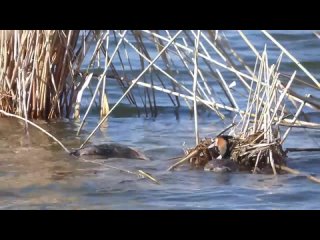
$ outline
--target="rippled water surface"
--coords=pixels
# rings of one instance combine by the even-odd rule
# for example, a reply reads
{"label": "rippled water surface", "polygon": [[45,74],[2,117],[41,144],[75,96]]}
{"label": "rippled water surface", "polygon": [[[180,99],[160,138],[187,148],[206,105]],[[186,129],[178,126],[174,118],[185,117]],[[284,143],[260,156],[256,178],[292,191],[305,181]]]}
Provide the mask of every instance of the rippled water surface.
{"label": "rippled water surface", "polygon": [[[183,154],[183,146],[194,146],[194,123],[187,107],[182,106],[177,117],[167,96],[161,95],[158,103],[159,113],[156,119],[143,116],[137,117],[136,110],[124,103],[109,119],[92,139],[91,143],[118,142],[140,149],[152,159],[148,161],[121,159],[100,160],[87,158],[75,158],[67,154],[55,143],[37,130],[30,128],[30,138],[25,137],[23,123],[10,119],[0,119],[0,209],[7,209],[320,209],[319,201],[320,185],[313,183],[301,176],[287,175],[274,176],[233,173],[229,174],[221,174],[183,169],[173,172],[165,171],[175,161],[169,159]],[[308,69],[319,80],[320,42],[310,31],[272,31],[274,37],[286,46]],[[48,130],[70,148],[78,147],[95,126],[98,119],[98,111],[92,111],[79,137],[75,136],[80,123],[75,121],[61,120],[49,123],[37,122],[43,127]],[[288,165],[299,170],[320,175],[320,158],[317,152],[305,153],[289,153]],[[285,147],[319,147],[320,131],[299,128],[292,131]],[[215,114],[200,110],[199,123],[201,137],[214,135],[229,124],[231,120],[220,120]],[[252,53],[234,33],[226,31],[227,37],[244,58],[248,57],[248,61],[254,65],[254,59],[250,60]],[[132,171],[144,170],[157,178],[161,184],[157,185],[145,179],[140,179],[133,175],[107,167],[110,165]],[[255,32],[245,31],[250,39],[256,43],[259,50],[264,48],[264,39]],[[109,102],[113,103],[121,96],[115,84],[108,87],[108,92],[112,98]],[[279,54],[270,42],[267,43],[271,61],[275,61]],[[311,111],[307,113],[312,121],[320,122],[320,115]],[[288,59],[284,58],[284,68],[292,75],[292,69]],[[319,91],[314,90],[313,95],[320,97]],[[88,94],[86,101],[91,101]],[[232,119],[232,114],[226,117]],[[302,88],[299,93],[304,94]]]}

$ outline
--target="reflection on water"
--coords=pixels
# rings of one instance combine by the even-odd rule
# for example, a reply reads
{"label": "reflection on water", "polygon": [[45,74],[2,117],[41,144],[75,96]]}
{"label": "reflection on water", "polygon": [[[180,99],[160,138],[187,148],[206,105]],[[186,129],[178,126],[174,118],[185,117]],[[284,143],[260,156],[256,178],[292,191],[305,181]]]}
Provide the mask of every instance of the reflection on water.
{"label": "reflection on water", "polygon": [[[78,159],[65,153],[60,147],[45,135],[30,126],[30,138],[25,137],[23,123],[10,119],[0,119],[0,209],[320,209],[318,202],[320,186],[302,177],[287,175],[276,176],[233,173],[229,174],[218,174],[200,171],[190,171],[186,167],[174,172],[165,171],[175,161],[168,159],[183,155],[183,147],[194,146],[194,124],[187,109],[181,107],[178,120],[174,114],[174,109],[165,104],[169,101],[166,96],[159,100],[159,115],[156,119],[136,117],[136,111],[126,106],[117,110],[92,138],[93,143],[115,142],[124,144],[143,150],[147,156],[151,157],[151,161],[124,159],[95,160],[82,158]],[[75,136],[80,123],[66,120],[54,121],[48,124],[42,120],[39,124],[61,140],[69,148],[78,148],[100,118],[93,112],[88,119],[80,136]],[[312,62],[310,71],[318,78],[320,41],[315,42],[309,32],[283,34],[277,31],[277,37],[283,41],[295,41],[290,50],[299,49],[306,43],[305,38],[310,39],[302,53],[298,50],[296,55],[299,60]],[[293,153],[289,155],[288,163],[291,167],[320,175],[319,153]],[[319,147],[318,141],[320,134],[320,130],[293,129],[285,147]],[[229,121],[221,121],[213,114],[202,112],[199,117],[200,136],[212,136],[228,125]],[[140,169],[152,174],[161,184],[157,185],[145,179],[139,179],[136,175],[109,168],[107,164],[134,172]],[[115,97],[109,101],[114,102],[119,96],[119,91],[110,89],[110,94]],[[311,120],[319,122],[319,114],[307,113]],[[245,48],[238,47],[243,55],[250,55]],[[258,37],[253,33],[250,38],[259,42]],[[226,114],[228,119],[234,116]],[[315,96],[320,95],[316,91]]]}

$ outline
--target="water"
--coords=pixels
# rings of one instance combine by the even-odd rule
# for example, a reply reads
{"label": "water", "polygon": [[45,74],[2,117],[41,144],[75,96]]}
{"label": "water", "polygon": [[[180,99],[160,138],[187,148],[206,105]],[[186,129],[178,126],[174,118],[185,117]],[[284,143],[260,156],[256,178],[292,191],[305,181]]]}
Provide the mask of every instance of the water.
{"label": "water", "polygon": [[[108,120],[91,140],[91,143],[116,142],[135,147],[145,152],[153,160],[145,161],[123,159],[95,160],[87,158],[77,159],[68,155],[55,143],[37,130],[30,128],[30,138],[24,137],[23,123],[10,119],[0,119],[0,209],[320,209],[318,198],[320,186],[302,177],[288,174],[279,176],[232,173],[233,174],[221,174],[183,169],[173,172],[165,171],[174,161],[169,159],[183,154],[182,146],[194,146],[194,123],[189,112],[183,102],[178,116],[174,114],[174,108],[166,95],[159,94],[157,103],[159,108],[158,118],[146,117],[141,110],[141,117],[137,117],[136,109],[124,103]],[[273,31],[273,36],[287,46],[289,51],[301,61],[315,77],[319,79],[319,63],[320,41],[309,31]],[[42,121],[37,123],[48,130],[70,148],[79,146],[96,125],[98,119],[98,111],[92,111],[79,137],[75,136],[80,122],[65,120],[54,121],[49,124]],[[289,153],[288,166],[310,173],[320,174],[319,153]],[[284,147],[319,147],[320,130],[294,129]],[[213,135],[229,124],[230,120],[220,120],[215,114],[201,110],[199,116],[200,136]],[[161,184],[157,185],[145,179],[140,179],[133,175],[109,168],[107,164],[132,171],[143,170],[151,174],[159,180]],[[254,59],[250,60],[251,53],[233,32],[226,31],[227,37],[242,56],[247,57],[250,64],[254,64]],[[260,51],[265,46],[260,35],[247,31],[249,39],[253,40]],[[107,89],[113,103],[120,97],[118,87],[112,83]],[[268,50],[270,54],[270,61],[275,61],[280,53],[267,41]],[[289,73],[293,72],[292,65],[284,58],[284,69]],[[313,121],[319,122],[320,115],[311,111],[307,113]],[[84,106],[91,100],[86,92]],[[313,91],[314,96],[319,97],[319,92]],[[232,118],[233,114],[226,114],[227,118]],[[246,103],[240,101],[241,106]]]}

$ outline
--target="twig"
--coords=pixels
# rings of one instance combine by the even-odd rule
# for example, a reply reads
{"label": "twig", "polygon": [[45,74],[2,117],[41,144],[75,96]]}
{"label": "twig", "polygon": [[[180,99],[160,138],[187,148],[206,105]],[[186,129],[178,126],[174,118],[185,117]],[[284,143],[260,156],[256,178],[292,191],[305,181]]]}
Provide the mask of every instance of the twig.
{"label": "twig", "polygon": [[295,174],[296,175],[300,175],[306,177],[310,180],[312,181],[320,184],[320,179],[311,175],[307,173],[302,172],[288,167],[286,166],[281,166],[277,164],[275,164],[275,168],[276,167],[289,173]]}
{"label": "twig", "polygon": [[185,157],[171,166],[169,167],[167,171],[171,171],[175,169],[175,168],[179,166],[191,158],[198,154],[198,150],[194,150]]}
{"label": "twig", "polygon": [[149,179],[157,184],[161,185],[159,184],[161,183],[152,176],[148,173],[145,172],[141,170],[138,170],[138,174],[139,173],[145,177]]}
{"label": "twig", "polygon": [[129,170],[117,167],[104,163],[98,162],[91,160],[85,159],[81,159],[82,161],[87,162],[98,164],[102,166],[105,166],[109,168],[117,170],[121,172],[127,173],[129,174],[138,176],[140,178],[146,178],[157,184],[159,184],[161,183],[148,173],[145,172],[141,170],[138,170],[138,172],[134,172]]}

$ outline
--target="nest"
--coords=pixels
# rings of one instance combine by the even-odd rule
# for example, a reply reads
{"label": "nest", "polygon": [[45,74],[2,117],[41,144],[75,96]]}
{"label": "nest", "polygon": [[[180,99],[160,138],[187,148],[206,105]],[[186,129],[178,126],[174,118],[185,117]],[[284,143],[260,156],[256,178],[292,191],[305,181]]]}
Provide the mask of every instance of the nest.
{"label": "nest", "polygon": [[235,138],[234,144],[231,150],[231,159],[237,163],[243,169],[248,170],[254,172],[266,172],[272,169],[275,164],[279,166],[286,166],[286,153],[284,152],[279,140],[275,140],[268,143],[263,137],[263,132],[258,132],[248,136],[244,138]]}
{"label": "nest", "polygon": [[[271,171],[272,174],[274,168],[278,173],[281,172],[272,166],[285,166],[286,164],[285,157],[286,159],[286,153],[284,152],[279,140],[275,140],[269,143],[264,138],[262,132],[257,132],[246,137],[229,137],[230,159],[238,165],[238,169],[244,171],[267,173]],[[198,145],[193,148],[188,149],[186,156],[175,165],[173,167],[180,165],[183,161],[188,161],[192,169],[203,169],[207,163],[216,158],[221,154],[214,148],[208,148],[213,143],[214,139],[210,138],[203,138]]]}
{"label": "nest", "polygon": [[219,156],[219,154],[212,151],[208,148],[212,143],[212,139],[210,138],[204,138],[206,139],[202,139],[198,145],[194,148],[191,148],[187,150],[187,154],[186,157],[191,155],[193,156],[189,158],[189,162],[192,168],[202,168],[211,160]]}

